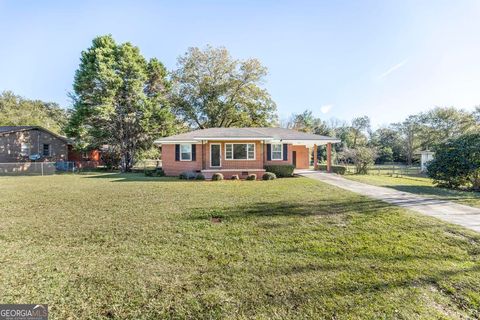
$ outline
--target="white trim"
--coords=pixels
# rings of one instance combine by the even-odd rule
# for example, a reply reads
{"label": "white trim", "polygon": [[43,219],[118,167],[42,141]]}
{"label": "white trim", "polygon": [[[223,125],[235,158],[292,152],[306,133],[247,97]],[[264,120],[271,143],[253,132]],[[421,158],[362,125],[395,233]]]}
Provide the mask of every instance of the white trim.
{"label": "white trim", "polygon": [[[270,151],[270,156],[271,160],[269,161],[284,161],[283,158],[283,148],[284,148],[282,143],[271,143],[270,146],[271,144]],[[273,154],[274,153],[273,149],[273,145],[280,145],[281,147],[281,155],[280,159],[274,159]]]}
{"label": "white trim", "polygon": [[[179,145],[180,153],[179,151],[180,155],[179,160],[182,161],[192,161],[192,146],[191,144],[183,143],[185,144],[181,144]],[[190,155],[189,159],[183,159],[182,156],[183,152],[182,151],[182,145],[186,145],[190,146],[190,150],[189,155]]]}
{"label": "white trim", "polygon": [[[246,143],[241,142],[239,143],[224,143],[225,155],[225,161],[252,161],[256,160],[256,145],[255,143],[251,143],[245,142]],[[233,145],[235,145],[235,144],[239,145],[243,145],[243,144],[247,145],[246,151],[247,153],[247,158],[245,159],[234,159],[234,154]],[[248,145],[250,144],[254,146],[253,151],[253,153],[254,157],[249,159],[248,156]],[[227,145],[232,145],[232,159],[227,159],[227,149],[226,151]]]}
{"label": "white trim", "polygon": [[269,137],[195,137],[194,140],[216,141],[258,141],[269,140],[273,140],[273,138]]}
{"label": "white trim", "polygon": [[205,170],[201,170],[201,172],[232,172],[253,171],[262,172],[267,171],[264,169],[203,169]]}
{"label": "white trim", "polygon": [[[209,154],[210,162],[210,167],[215,168],[221,168],[222,166],[222,148],[222,144],[220,143],[210,143],[210,148],[209,147],[210,155]],[[214,145],[218,145],[220,147],[219,152],[220,152],[220,156],[219,158],[220,162],[219,166],[213,166],[212,163],[212,149],[211,147]]]}
{"label": "white trim", "polygon": [[312,146],[316,144],[317,145],[325,145],[329,143],[339,143],[342,141],[338,139],[322,140],[288,140],[286,139],[281,141],[284,143],[296,145],[299,145]]}
{"label": "white trim", "polygon": [[191,140],[167,141],[156,140],[155,142],[154,140],[154,144],[158,145],[167,144],[165,145],[176,144],[188,144],[186,143],[195,144],[199,144],[199,142],[194,140]]}

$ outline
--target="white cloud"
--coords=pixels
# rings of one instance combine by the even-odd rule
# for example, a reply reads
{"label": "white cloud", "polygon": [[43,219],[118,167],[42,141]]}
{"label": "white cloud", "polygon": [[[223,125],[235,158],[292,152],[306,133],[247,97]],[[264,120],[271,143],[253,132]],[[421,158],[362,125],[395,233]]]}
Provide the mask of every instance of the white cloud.
{"label": "white cloud", "polygon": [[333,105],[324,105],[320,107],[320,109],[321,113],[325,114],[329,112],[332,109]]}
{"label": "white cloud", "polygon": [[379,76],[378,79],[383,79],[388,76],[395,71],[403,66],[407,63],[407,60],[404,60],[399,63],[394,65],[391,67],[386,71]]}

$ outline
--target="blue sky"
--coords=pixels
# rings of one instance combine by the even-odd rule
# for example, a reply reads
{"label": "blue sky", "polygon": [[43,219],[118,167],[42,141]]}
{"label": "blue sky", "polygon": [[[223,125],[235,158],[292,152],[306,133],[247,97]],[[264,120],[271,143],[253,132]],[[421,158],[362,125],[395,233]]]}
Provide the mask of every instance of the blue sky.
{"label": "blue sky", "polygon": [[111,33],[118,42],[129,41],[138,46],[147,58],[157,57],[170,69],[175,68],[177,57],[192,46],[203,47],[207,44],[227,47],[235,58],[257,57],[269,70],[266,86],[277,104],[280,117],[284,118],[293,113],[298,113],[308,108],[325,120],[332,118],[348,120],[355,116],[369,115],[375,127],[403,120],[407,115],[438,106],[452,106],[471,109],[480,102],[480,1],[427,1],[390,0],[368,1],[213,1],[74,1],[0,0],[0,91],[11,90],[26,97],[58,102],[63,106],[69,106],[67,93],[72,90],[72,79],[79,62],[80,52],[88,47],[94,36]]}

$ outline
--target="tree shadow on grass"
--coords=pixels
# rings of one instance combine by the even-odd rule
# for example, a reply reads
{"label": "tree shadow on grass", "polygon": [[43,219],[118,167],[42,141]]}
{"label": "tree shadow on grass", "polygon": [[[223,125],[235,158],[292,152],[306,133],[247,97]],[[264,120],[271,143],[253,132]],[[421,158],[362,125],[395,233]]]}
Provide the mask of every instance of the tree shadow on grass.
{"label": "tree shadow on grass", "polygon": [[82,178],[91,179],[108,179],[112,182],[181,182],[186,180],[181,180],[176,177],[149,177],[139,173],[105,173],[101,174],[95,173],[86,175],[82,175],[81,174]]}
{"label": "tree shadow on grass", "polygon": [[361,200],[355,200],[349,199],[341,200],[323,199],[307,202],[284,201],[270,202],[260,202],[239,206],[229,206],[210,209],[203,207],[197,208],[193,208],[188,218],[191,220],[200,220],[209,219],[212,217],[219,217],[230,220],[267,217],[310,216],[327,216],[342,215],[357,212],[361,212],[367,214],[372,214],[378,211],[387,208],[394,208],[385,202],[367,198],[361,198]]}

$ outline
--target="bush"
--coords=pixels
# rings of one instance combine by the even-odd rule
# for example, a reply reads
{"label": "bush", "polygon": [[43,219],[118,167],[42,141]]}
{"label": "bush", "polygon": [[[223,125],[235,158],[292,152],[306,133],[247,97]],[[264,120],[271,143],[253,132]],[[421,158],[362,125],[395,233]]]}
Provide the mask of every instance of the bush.
{"label": "bush", "polygon": [[262,179],[265,180],[273,180],[277,178],[278,177],[274,174],[276,173],[269,172],[267,172],[263,174]]}
{"label": "bush", "polygon": [[429,162],[427,166],[427,174],[433,179],[435,184],[451,188],[466,187],[470,188],[476,191],[480,191],[480,158],[479,154],[480,146],[480,133],[469,133],[447,141],[437,146],[435,153],[434,159]]}
{"label": "bush", "polygon": [[215,181],[225,180],[224,179],[224,177],[222,173],[214,173],[212,176],[212,180]]}
{"label": "bush", "polygon": [[[347,167],[338,165],[332,165],[331,167],[331,171],[334,173],[341,175],[343,175],[346,173]],[[318,165],[317,170],[324,171],[328,170],[327,169],[327,165],[321,164],[323,165]]]}
{"label": "bush", "polygon": [[189,171],[184,171],[186,172],[182,172],[179,176],[179,179],[186,180],[192,180],[196,178],[197,174],[195,172]]}
{"label": "bush", "polygon": [[145,170],[144,172],[145,176],[154,177],[161,177],[165,176],[165,174],[162,168],[154,168],[156,169],[149,170]]}
{"label": "bush", "polygon": [[198,180],[205,180],[205,176],[201,173],[200,173],[196,175],[195,179]]}
{"label": "bush", "polygon": [[368,170],[374,163],[377,157],[376,149],[365,147],[358,147],[355,149],[346,149],[341,153],[340,157],[345,159],[349,159],[353,162],[355,166],[356,174],[368,174]]}
{"label": "bush", "polygon": [[239,176],[237,175],[232,175],[231,178],[231,180],[240,180]]}
{"label": "bush", "polygon": [[265,168],[267,172],[273,173],[278,177],[282,178],[283,177],[289,177],[293,176],[293,172],[295,168],[293,165],[266,165]]}
{"label": "bush", "polygon": [[246,180],[257,180],[257,175],[255,174],[249,174],[246,178]]}

